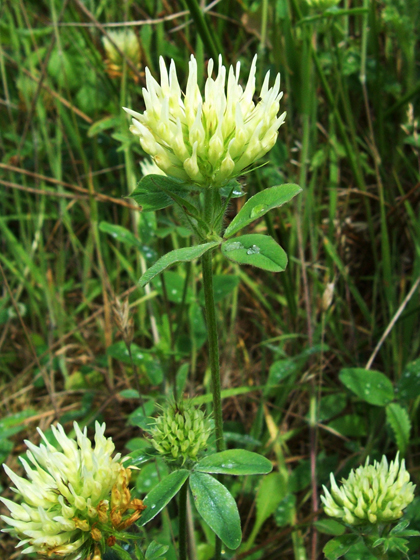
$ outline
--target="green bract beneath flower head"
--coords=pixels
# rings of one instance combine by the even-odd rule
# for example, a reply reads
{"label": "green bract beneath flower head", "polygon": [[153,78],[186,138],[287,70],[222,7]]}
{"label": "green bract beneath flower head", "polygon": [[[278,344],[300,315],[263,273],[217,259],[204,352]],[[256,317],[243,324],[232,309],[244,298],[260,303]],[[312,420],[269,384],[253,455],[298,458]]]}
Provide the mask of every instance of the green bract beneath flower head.
{"label": "green bract beneath flower head", "polygon": [[387,459],[384,455],[380,463],[376,461],[370,466],[368,458],[365,465],[351,471],[348,479],[343,480],[342,486],[338,487],[334,477],[331,472],[331,494],[324,485],[325,496],[321,496],[325,512],[330,516],[339,518],[351,525],[372,524],[396,521],[403,515],[403,510],[413,501],[415,485],[410,482],[410,477],[405,467],[405,460],[400,463],[398,453],[396,459],[388,465]]}
{"label": "green bract beneath flower head", "polygon": [[182,402],[168,405],[163,411],[161,415],[156,418],[154,426],[150,430],[152,444],[159,453],[164,456],[170,461],[185,464],[188,460],[193,461],[197,461],[199,455],[207,446],[207,442],[212,430],[212,422],[202,411],[189,402]]}
{"label": "green bract beneath flower head", "polygon": [[104,438],[105,424],[95,423],[95,445],[93,449],[85,428],[82,432],[75,422],[76,440],[67,437],[61,424],[51,428],[58,445],[54,446],[48,441],[42,431],[38,429],[44,443],[37,446],[26,440],[28,460],[21,459],[27,478],[20,477],[4,464],[4,469],[14,484],[21,503],[16,503],[5,498],[0,499],[10,511],[12,517],[0,516],[10,526],[2,531],[10,532],[22,540],[18,546],[27,546],[22,550],[24,554],[35,553],[52,558],[65,558],[69,560],[100,559],[102,551],[108,546],[112,546],[123,530],[137,520],[145,507],[141,500],[131,499],[128,483],[131,472],[123,467],[120,453],[112,457],[115,447],[111,438]]}
{"label": "green bract beneath flower head", "polygon": [[157,166],[170,176],[205,187],[220,187],[267,153],[275,144],[279,128],[285,120],[286,113],[278,115],[281,96],[280,87],[280,77],[278,73],[273,87],[269,87],[269,73],[267,71],[257,104],[253,99],[255,89],[256,55],[253,60],[245,90],[239,83],[240,63],[229,68],[228,75],[220,55],[217,78],[212,78],[214,63],[211,58],[208,63],[208,75],[204,88],[204,97],[200,92],[197,82],[197,61],[192,55],[189,64],[189,73],[185,95],[181,94],[174,62],[170,62],[169,73],[161,56],[160,61],[160,85],[152,76],[148,68],[145,69],[147,88],[143,89],[146,111],[141,114],[129,109],[125,109],[133,118],[130,130],[140,137],[141,146],[154,160]]}

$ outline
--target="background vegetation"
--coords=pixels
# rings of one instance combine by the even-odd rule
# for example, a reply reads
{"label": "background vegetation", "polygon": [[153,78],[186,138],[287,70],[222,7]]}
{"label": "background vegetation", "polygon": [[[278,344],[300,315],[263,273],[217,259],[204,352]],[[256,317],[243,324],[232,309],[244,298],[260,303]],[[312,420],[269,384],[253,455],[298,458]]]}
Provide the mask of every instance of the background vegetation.
{"label": "background vegetation", "polygon": [[[420,78],[419,66],[420,6],[417,0],[347,0],[324,12],[300,0],[225,0],[207,5],[206,18],[210,39],[203,43],[204,31],[182,1],[7,0],[1,4],[0,195],[0,460],[16,467],[24,437],[36,440],[35,426],[47,429],[51,422],[90,424],[104,419],[118,447],[126,453],[145,446],[132,365],[112,316],[115,300],[128,298],[135,325],[133,357],[150,416],[168,392],[168,380],[175,376],[179,389],[209,407],[210,398],[200,273],[197,264],[173,269],[144,290],[136,285],[141,274],[163,252],[190,244],[190,234],[171,210],[142,214],[128,196],[138,181],[144,155],[121,107],[143,110],[144,66],[158,76],[158,56],[175,59],[181,86],[185,85],[189,55],[194,52],[203,75],[211,41],[229,65],[240,61],[244,77],[257,51],[259,85],[266,71],[281,72],[287,120],[265,166],[242,178],[248,195],[283,182],[296,182],[305,189],[296,201],[262,218],[253,231],[273,234],[289,254],[289,268],[280,276],[238,267],[219,257],[215,291],[219,304],[224,414],[228,446],[240,445],[264,454],[275,462],[272,476],[234,481],[231,490],[239,501],[245,543],[234,558],[322,559],[322,544],[340,529],[327,522],[319,508],[319,489],[333,470],[339,479],[369,456],[404,454],[414,482],[418,479],[420,378],[419,342],[420,227],[419,216],[420,158],[419,124]],[[136,32],[141,46],[140,66],[125,58],[118,69],[111,69],[103,48],[102,37],[127,25]],[[176,527],[176,509],[149,525],[144,538],[170,543]],[[140,498],[158,481],[154,463],[145,465],[134,483]],[[213,552],[204,537],[208,529],[196,521],[195,558],[207,560]],[[4,558],[21,558],[10,537],[0,536],[0,551]],[[413,528],[420,528],[420,504],[416,500],[407,513]],[[10,496],[7,478],[1,473],[0,489]],[[371,559],[365,550],[346,558]],[[411,558],[419,544],[413,539]],[[171,547],[168,559],[176,558]]]}

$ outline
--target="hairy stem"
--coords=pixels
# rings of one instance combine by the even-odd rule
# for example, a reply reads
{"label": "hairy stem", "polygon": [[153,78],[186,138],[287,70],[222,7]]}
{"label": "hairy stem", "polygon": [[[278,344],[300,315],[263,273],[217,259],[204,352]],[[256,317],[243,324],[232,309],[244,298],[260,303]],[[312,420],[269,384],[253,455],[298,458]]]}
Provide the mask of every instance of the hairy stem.
{"label": "hairy stem", "polygon": [[[215,423],[216,447],[218,452],[224,451],[225,447],[223,433],[223,425],[221,395],[220,365],[219,360],[219,350],[217,329],[216,312],[214,299],[213,280],[212,251],[209,251],[202,256],[203,287],[205,300],[205,310],[208,338],[209,358],[211,373],[213,401],[213,412]],[[213,225],[215,198],[215,189],[207,189],[204,194],[205,195],[204,206],[204,215],[206,222],[210,225],[210,229],[213,230]],[[221,542],[216,535],[215,546],[215,560],[220,560],[221,556]]]}
{"label": "hairy stem", "polygon": [[179,560],[187,560],[187,503],[188,483],[188,479],[181,488],[179,495]]}
{"label": "hairy stem", "polygon": [[383,532],[384,527],[379,525],[375,527],[372,533],[368,536],[362,536],[366,547],[372,555],[380,560],[388,560],[389,556],[382,545],[375,547],[373,547],[374,542],[381,536],[385,533]]}
{"label": "hairy stem", "polygon": [[205,308],[208,337],[209,359],[211,372],[213,401],[213,411],[215,423],[216,445],[218,453],[224,450],[223,427],[221,396],[221,387],[218,340],[213,287],[212,253],[209,251],[202,256],[203,285],[205,300]]}

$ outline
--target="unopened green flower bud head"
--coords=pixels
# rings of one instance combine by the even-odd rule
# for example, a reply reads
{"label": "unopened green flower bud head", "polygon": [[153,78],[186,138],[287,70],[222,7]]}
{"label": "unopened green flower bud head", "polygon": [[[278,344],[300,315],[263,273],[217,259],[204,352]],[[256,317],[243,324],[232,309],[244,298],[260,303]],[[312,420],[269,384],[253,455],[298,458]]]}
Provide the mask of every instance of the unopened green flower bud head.
{"label": "unopened green flower bud head", "polygon": [[161,56],[160,61],[160,85],[152,76],[148,68],[145,69],[147,87],[142,90],[146,107],[143,114],[124,108],[133,118],[130,130],[140,138],[140,143],[145,152],[151,156],[158,167],[169,176],[204,187],[221,187],[271,150],[277,140],[278,130],[285,120],[286,113],[278,115],[281,96],[280,87],[280,74],[276,77],[274,85],[269,88],[269,71],[265,77],[258,102],[254,101],[256,65],[256,55],[252,62],[247,84],[244,89],[239,83],[240,63],[226,71],[220,55],[217,76],[213,78],[214,61],[210,59],[208,63],[208,74],[202,97],[197,82],[197,60],[191,55],[185,95],[181,93],[174,61],[170,62],[169,73]]}
{"label": "unopened green flower bud head", "polygon": [[369,465],[369,457],[365,465],[351,471],[348,479],[343,480],[342,484],[339,488],[332,473],[330,477],[331,481],[331,493],[323,486],[325,495],[320,497],[324,505],[324,510],[329,516],[339,518],[351,525],[386,523],[398,520],[403,514],[403,510],[413,501],[415,486],[410,480],[410,476],[405,467],[405,460],[399,461],[399,453],[390,465],[384,455],[380,463],[375,461],[373,465]]}
{"label": "unopened green flower bud head", "polygon": [[8,526],[3,532],[9,532],[21,541],[18,546],[22,546],[24,555],[32,553],[50,558],[65,558],[69,560],[101,560],[104,549],[115,544],[116,538],[126,536],[122,532],[139,518],[145,507],[140,499],[131,499],[128,483],[131,471],[123,467],[120,453],[112,457],[115,447],[111,439],[104,436],[105,424],[96,423],[94,449],[87,436],[86,429],[82,432],[77,423],[73,423],[77,439],[68,438],[61,424],[51,428],[57,443],[53,446],[39,428],[38,431],[43,441],[38,447],[27,440],[27,459],[21,459],[27,478],[19,476],[4,464],[4,469],[14,484],[20,503],[4,498],[0,498],[9,510],[11,517],[0,516]]}
{"label": "unopened green flower bud head", "polygon": [[151,428],[150,433],[152,437],[151,442],[157,451],[169,461],[184,464],[189,461],[196,462],[200,454],[207,446],[208,439],[212,432],[212,422],[208,416],[201,410],[189,402],[182,402],[180,403],[171,403],[164,409],[161,415],[156,418],[154,426]]}

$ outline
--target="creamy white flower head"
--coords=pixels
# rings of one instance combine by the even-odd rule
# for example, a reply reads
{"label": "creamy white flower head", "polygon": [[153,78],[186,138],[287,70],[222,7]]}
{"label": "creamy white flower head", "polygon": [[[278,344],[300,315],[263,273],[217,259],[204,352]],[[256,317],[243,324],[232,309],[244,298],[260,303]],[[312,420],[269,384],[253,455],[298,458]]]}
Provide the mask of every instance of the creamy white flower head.
{"label": "creamy white flower head", "polygon": [[276,142],[279,128],[285,120],[285,112],[278,116],[280,101],[283,95],[280,91],[280,74],[276,77],[274,85],[269,87],[270,72],[266,74],[257,104],[253,100],[255,89],[256,55],[252,62],[247,84],[244,89],[239,83],[240,63],[227,71],[220,56],[217,76],[213,78],[214,61],[210,58],[207,69],[208,75],[202,96],[197,83],[197,60],[191,55],[185,95],[182,94],[173,59],[168,70],[162,57],[160,59],[160,85],[152,76],[148,68],[145,69],[147,87],[142,90],[146,107],[143,114],[124,108],[133,118],[130,130],[140,137],[140,143],[145,152],[152,156],[157,166],[170,176],[206,187],[220,187],[268,152]]}
{"label": "creamy white flower head", "polygon": [[[63,556],[72,560],[87,558],[90,553],[98,550],[99,543],[103,549],[108,528],[115,524],[107,512],[112,504],[112,491],[118,484],[126,487],[129,477],[121,462],[121,454],[112,457],[115,447],[111,439],[104,436],[105,424],[95,423],[95,448],[87,437],[86,427],[82,433],[77,423],[73,423],[77,440],[67,437],[61,424],[51,428],[58,445],[52,445],[38,427],[38,431],[43,441],[38,447],[27,440],[27,459],[20,459],[27,474],[25,478],[19,476],[6,465],[2,465],[15,486],[14,490],[19,496],[19,504],[5,498],[0,499],[10,511],[11,517],[0,516],[9,527],[3,530],[16,536],[22,541],[17,545],[25,547],[22,552],[26,554],[35,553],[54,558]],[[128,500],[123,513],[129,508]],[[119,512],[119,505],[115,510]]]}
{"label": "creamy white flower head", "polygon": [[365,465],[351,471],[349,477],[342,482],[342,486],[338,487],[332,472],[330,476],[331,484],[331,494],[324,485],[325,496],[321,496],[325,512],[330,516],[339,518],[351,525],[372,524],[395,521],[403,515],[403,510],[413,501],[415,486],[410,480],[410,476],[405,467],[405,460],[399,461],[399,453],[390,465],[384,455],[380,463],[376,461],[370,466],[368,457]]}

